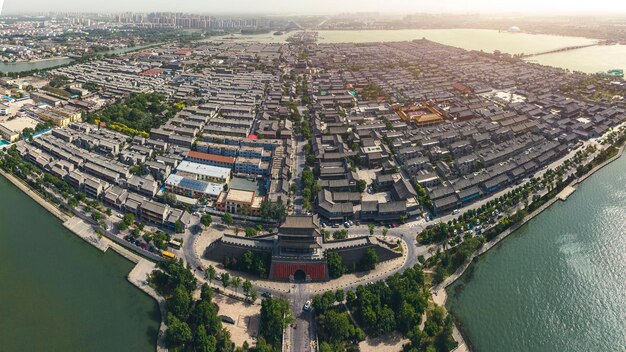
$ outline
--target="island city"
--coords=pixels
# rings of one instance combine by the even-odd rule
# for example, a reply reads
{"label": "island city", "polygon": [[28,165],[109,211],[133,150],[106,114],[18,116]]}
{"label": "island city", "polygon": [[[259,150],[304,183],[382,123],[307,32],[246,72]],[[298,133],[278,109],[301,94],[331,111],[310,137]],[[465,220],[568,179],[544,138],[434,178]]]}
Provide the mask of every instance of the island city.
{"label": "island city", "polygon": [[[290,351],[524,351],[585,350],[616,351],[626,347],[624,287],[624,160],[620,159],[626,140],[626,88],[623,55],[626,36],[616,19],[599,30],[583,20],[573,26],[530,18],[489,18],[450,14],[380,15],[217,15],[171,12],[121,12],[114,9],[96,14],[81,13],[7,14],[0,17],[2,54],[0,88],[0,235],[8,255],[0,276],[9,281],[9,290],[0,296],[0,312],[18,321],[14,335],[8,325],[0,335],[0,350],[25,350]],[[605,55],[605,65],[590,66],[591,54],[573,65],[574,58],[589,50]],[[602,325],[584,338],[572,339],[605,314]],[[50,293],[50,302],[30,295],[37,287]],[[46,312],[38,328],[32,305]],[[106,337],[90,338],[110,325],[112,330]],[[612,296],[592,296],[584,290],[609,292]],[[34,330],[53,326],[40,340]],[[29,274],[28,265],[47,274]]]}

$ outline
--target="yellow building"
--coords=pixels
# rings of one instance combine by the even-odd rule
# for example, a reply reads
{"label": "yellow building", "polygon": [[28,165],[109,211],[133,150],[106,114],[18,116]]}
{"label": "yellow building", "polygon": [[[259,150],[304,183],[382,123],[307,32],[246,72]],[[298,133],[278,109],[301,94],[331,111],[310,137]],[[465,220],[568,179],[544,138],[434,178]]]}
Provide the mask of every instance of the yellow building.
{"label": "yellow building", "polygon": [[1,125],[0,126],[0,136],[4,139],[10,142],[15,142],[19,140],[20,135],[19,133],[12,130]]}
{"label": "yellow building", "polygon": [[80,122],[82,118],[82,115],[80,110],[70,107],[67,106],[62,108],[52,107],[49,110],[59,115],[64,116],[70,119],[70,122]]}
{"label": "yellow building", "polygon": [[45,121],[50,121],[54,123],[56,125],[60,127],[65,127],[69,125],[71,121],[70,117],[65,116],[54,113],[52,112],[44,111],[40,113],[39,112],[38,117],[41,119]]}
{"label": "yellow building", "polygon": [[260,212],[261,203],[264,197],[258,197],[254,191],[239,190],[235,189],[230,189],[229,191],[221,193],[216,204],[218,210],[230,213],[237,214],[257,216]]}

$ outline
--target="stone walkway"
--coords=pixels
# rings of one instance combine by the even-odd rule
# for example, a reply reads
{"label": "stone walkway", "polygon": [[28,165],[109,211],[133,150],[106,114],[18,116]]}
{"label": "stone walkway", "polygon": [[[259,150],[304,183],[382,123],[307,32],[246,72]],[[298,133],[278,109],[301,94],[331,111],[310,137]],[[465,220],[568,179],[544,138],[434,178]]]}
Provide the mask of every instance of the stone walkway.
{"label": "stone walkway", "polygon": [[97,234],[93,229],[92,225],[87,223],[81,219],[77,217],[73,217],[62,224],[68,229],[84,240],[99,250],[103,252],[107,251],[111,242],[104,238],[100,238]]}
{"label": "stone walkway", "polygon": [[166,328],[165,321],[166,314],[165,301],[153,288],[148,285],[147,278],[152,271],[156,269],[156,264],[140,257],[137,264],[128,275],[127,279],[135,286],[149,295],[157,301],[161,312],[161,321],[157,341],[156,351],[161,352],[169,351],[165,346],[165,340],[164,340]]}

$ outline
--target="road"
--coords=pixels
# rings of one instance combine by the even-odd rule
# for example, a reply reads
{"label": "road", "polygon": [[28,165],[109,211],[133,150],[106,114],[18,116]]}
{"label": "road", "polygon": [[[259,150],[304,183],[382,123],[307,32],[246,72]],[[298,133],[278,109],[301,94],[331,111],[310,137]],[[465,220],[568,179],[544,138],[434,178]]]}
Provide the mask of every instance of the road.
{"label": "road", "polygon": [[295,150],[296,158],[295,166],[296,170],[294,174],[295,179],[297,186],[297,188],[294,200],[294,210],[295,214],[301,214],[303,208],[302,189],[302,185],[301,178],[303,170],[306,165],[305,153],[303,147],[308,142],[301,137],[297,136],[295,142],[296,140],[296,146]]}
{"label": "road", "polygon": [[316,341],[314,326],[314,316],[312,310],[306,311],[303,308],[307,300],[311,299],[307,293],[306,288],[306,284],[299,283],[293,285],[290,293],[291,307],[295,321],[287,330],[285,336],[286,343],[284,351],[305,352],[314,351],[311,341]]}

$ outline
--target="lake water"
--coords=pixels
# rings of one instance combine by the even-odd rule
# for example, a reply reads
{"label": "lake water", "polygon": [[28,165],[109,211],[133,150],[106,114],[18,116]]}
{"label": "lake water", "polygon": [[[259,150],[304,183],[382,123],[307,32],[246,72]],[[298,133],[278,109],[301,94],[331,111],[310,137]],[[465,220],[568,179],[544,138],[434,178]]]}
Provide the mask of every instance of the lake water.
{"label": "lake water", "polygon": [[72,61],[70,58],[57,58],[55,59],[44,60],[33,62],[20,62],[12,63],[0,62],[0,72],[7,73],[20,72],[33,70],[38,69],[45,69],[68,64]]}
{"label": "lake water", "polygon": [[626,350],[626,192],[626,158],[622,157],[584,182],[566,202],[559,202],[521,228],[491,251],[481,257],[471,270],[448,289],[448,308],[458,317],[476,352],[526,352],[579,351],[614,352]]}
{"label": "lake water", "polygon": [[538,63],[544,65],[567,68],[571,70],[589,73],[605,72],[612,69],[622,69],[626,70],[626,45],[613,45],[607,46],[603,45],[599,46],[590,47],[564,52],[555,53],[537,56],[528,59],[528,61]]}
{"label": "lake water", "polygon": [[[436,42],[469,50],[482,50],[486,52],[492,52],[496,50],[511,54],[533,54],[573,46],[586,45],[596,43],[595,39],[549,35],[500,32],[495,30],[475,29],[434,29],[430,30],[365,30],[359,31],[353,30],[319,31],[318,43],[339,43],[350,42],[354,43],[375,42],[406,41],[424,38]],[[528,61],[551,66],[591,73],[619,68],[626,69],[626,46],[614,45],[610,46],[597,46],[563,52],[532,57]],[[288,33],[276,36],[271,33],[255,35],[233,35],[211,38],[204,41],[222,41],[276,43],[283,43],[294,33]]]}
{"label": "lake water", "polygon": [[0,278],[2,285],[0,292],[0,352],[43,351],[154,351],[160,320],[158,305],[154,300],[130,284],[125,278],[134,265],[111,250],[106,253],[101,253],[65,229],[58,220],[7,181],[4,177],[0,176],[0,244],[2,248],[0,259]]}
{"label": "lake water", "polygon": [[[37,69],[47,69],[68,64],[72,62],[72,59],[68,58],[56,58],[31,62],[20,62],[12,63],[0,62],[0,72],[9,73],[29,71]],[[122,54],[133,51],[139,50],[153,46],[152,44],[146,45],[114,49],[97,53],[101,55],[111,54],[113,55]]]}

